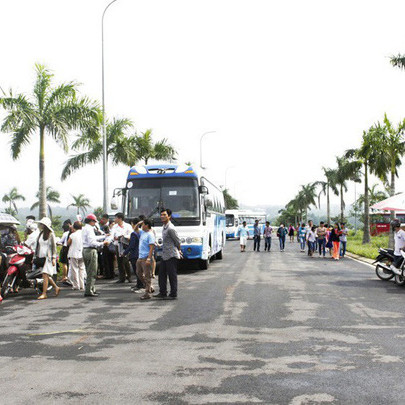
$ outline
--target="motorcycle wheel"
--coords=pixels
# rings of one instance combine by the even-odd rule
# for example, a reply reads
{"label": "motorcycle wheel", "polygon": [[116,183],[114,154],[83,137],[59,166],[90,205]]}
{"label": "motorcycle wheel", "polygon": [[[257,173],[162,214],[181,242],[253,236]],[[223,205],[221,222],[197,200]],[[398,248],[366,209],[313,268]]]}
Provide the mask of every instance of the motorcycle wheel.
{"label": "motorcycle wheel", "polygon": [[399,286],[403,286],[405,283],[405,277],[401,275],[395,275],[395,283]]}
{"label": "motorcycle wheel", "polygon": [[1,295],[3,299],[7,297],[10,291],[13,287],[16,280],[17,275],[11,276],[7,274],[2,284],[1,291]]}
{"label": "motorcycle wheel", "polygon": [[[394,277],[394,273],[390,272],[388,273],[385,269],[381,267],[377,264],[376,269],[375,269],[377,277],[384,281],[386,281],[390,280]],[[387,263],[385,264],[389,265],[392,263]]]}

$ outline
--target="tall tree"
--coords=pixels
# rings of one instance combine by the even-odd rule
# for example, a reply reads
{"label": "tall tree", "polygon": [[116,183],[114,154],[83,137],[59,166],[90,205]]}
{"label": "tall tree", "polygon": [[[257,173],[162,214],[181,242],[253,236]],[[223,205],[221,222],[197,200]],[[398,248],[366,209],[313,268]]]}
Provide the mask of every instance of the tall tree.
{"label": "tall tree", "polygon": [[84,194],[80,194],[77,196],[72,195],[74,202],[67,207],[67,208],[74,207],[76,208],[76,212],[78,216],[81,212],[84,217],[86,213],[86,209],[90,207],[90,203],[89,199],[84,196]]}
{"label": "tall tree", "polygon": [[136,149],[139,159],[143,159],[146,166],[150,159],[161,160],[175,160],[177,154],[173,146],[167,143],[167,139],[163,139],[155,143],[153,142],[152,137],[152,131],[153,130],[149,129],[139,135],[135,135],[135,141]]}
{"label": "tall tree", "polygon": [[16,203],[16,201],[25,201],[25,197],[23,195],[19,194],[17,188],[13,187],[9,192],[8,194],[4,194],[2,201],[7,204],[8,202],[9,206],[6,211],[10,214],[14,215],[18,213],[18,209]]}
{"label": "tall tree", "polygon": [[340,221],[343,222],[344,220],[344,211],[345,207],[344,194],[347,190],[347,181],[361,182],[359,171],[361,167],[361,163],[357,161],[351,161],[344,157],[336,157],[337,162],[336,177],[336,185],[339,189],[340,199],[340,206],[341,210],[340,215]]}
{"label": "tall tree", "polygon": [[336,170],[331,169],[323,167],[324,174],[327,181],[318,181],[314,184],[321,187],[320,191],[318,195],[318,206],[320,209],[320,197],[322,194],[326,195],[327,205],[327,223],[329,224],[331,223],[330,206],[330,191],[332,191],[335,195],[339,195],[339,191],[336,185]]}
{"label": "tall tree", "polygon": [[348,159],[353,163],[357,162],[357,164],[363,166],[364,184],[364,192],[363,196],[364,200],[364,215],[363,213],[364,221],[363,244],[369,243],[371,239],[370,230],[370,218],[369,211],[370,203],[368,179],[369,181],[369,173],[373,173],[381,176],[384,172],[385,163],[382,162],[379,146],[379,141],[378,132],[372,127],[367,132],[363,130],[362,145],[357,149],[350,149],[346,151],[345,156]]}
{"label": "tall tree", "polygon": [[238,209],[239,207],[238,201],[233,197],[230,195],[229,190],[225,188],[224,190],[223,188],[223,194],[225,202],[225,208],[228,209]]}
{"label": "tall tree", "polygon": [[[135,138],[126,133],[133,127],[133,123],[128,119],[114,119],[110,122],[107,122],[106,128],[107,142],[107,154],[113,165],[123,164],[127,166],[132,166],[137,162],[138,158],[136,149]],[[75,140],[72,146],[73,150],[81,152],[69,158],[64,167],[61,178],[64,180],[74,172],[88,164],[94,164],[102,161],[103,155],[103,141],[101,131],[93,131],[91,128]]]}
{"label": "tall tree", "polygon": [[[402,158],[405,153],[404,131],[405,129],[405,119],[396,126],[390,122],[386,114],[385,113],[383,124],[378,123],[373,127],[378,141],[377,146],[379,154],[379,164],[380,168],[379,177],[384,183],[389,185],[388,189],[391,197],[396,194],[396,177],[398,177],[398,169],[402,163]],[[390,232],[389,246],[394,247],[394,236],[392,232]],[[396,216],[395,211],[391,211],[391,220],[395,220]]]}
{"label": "tall tree", "polygon": [[67,153],[68,149],[68,135],[71,130],[78,130],[82,132],[99,125],[101,116],[99,106],[87,98],[78,98],[77,91],[78,85],[74,82],[65,83],[52,88],[53,75],[44,65],[36,64],[36,80],[31,99],[22,93],[14,96],[11,89],[8,95],[4,92],[0,100],[0,105],[8,112],[1,127],[2,132],[12,133],[11,148],[12,158],[17,159],[20,155],[22,149],[30,143],[34,135],[39,137],[39,211],[40,217],[44,217],[46,213],[45,153],[45,135],[49,134]]}
{"label": "tall tree", "polygon": [[[49,215],[50,219],[53,220],[53,215],[50,203],[60,203],[60,193],[52,188],[52,187],[48,186],[46,189],[46,198]],[[33,204],[30,208],[30,210],[33,210],[40,206],[39,197],[39,192],[37,192],[36,196],[39,200]]]}
{"label": "tall tree", "polygon": [[301,186],[301,190],[299,192],[298,197],[302,200],[305,207],[305,213],[306,221],[308,221],[308,210],[311,205],[315,206],[316,208],[316,196],[317,198],[316,189],[316,183],[309,183],[309,184]]}

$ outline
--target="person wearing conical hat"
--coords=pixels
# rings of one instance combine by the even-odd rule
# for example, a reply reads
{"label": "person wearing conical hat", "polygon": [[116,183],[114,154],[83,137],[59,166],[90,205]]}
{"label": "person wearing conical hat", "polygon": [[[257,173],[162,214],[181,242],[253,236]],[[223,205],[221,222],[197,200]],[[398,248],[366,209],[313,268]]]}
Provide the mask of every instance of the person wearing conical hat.
{"label": "person wearing conical hat", "polygon": [[47,294],[48,284],[50,283],[55,290],[55,296],[59,296],[60,289],[56,284],[52,277],[56,274],[56,256],[57,254],[55,236],[51,226],[51,220],[47,217],[43,217],[38,223],[40,233],[37,240],[34,259],[34,265],[41,270],[43,278],[43,293],[37,298],[40,300],[47,298]]}

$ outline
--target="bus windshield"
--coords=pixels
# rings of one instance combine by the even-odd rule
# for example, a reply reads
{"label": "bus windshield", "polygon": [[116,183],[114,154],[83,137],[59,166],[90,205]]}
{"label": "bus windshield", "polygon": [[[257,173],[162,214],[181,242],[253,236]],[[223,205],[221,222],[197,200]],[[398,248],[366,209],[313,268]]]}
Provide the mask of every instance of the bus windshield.
{"label": "bus windshield", "polygon": [[234,226],[234,215],[232,214],[226,214],[226,226],[229,227]]}
{"label": "bus windshield", "polygon": [[133,185],[128,191],[127,195],[128,201],[128,216],[132,218],[138,217],[141,215],[154,219],[154,222],[160,223],[160,209],[164,207],[172,210],[173,223],[177,223],[192,220],[194,221],[199,219],[199,200],[198,187],[196,179],[184,178],[151,178],[149,179],[136,179],[132,181]]}

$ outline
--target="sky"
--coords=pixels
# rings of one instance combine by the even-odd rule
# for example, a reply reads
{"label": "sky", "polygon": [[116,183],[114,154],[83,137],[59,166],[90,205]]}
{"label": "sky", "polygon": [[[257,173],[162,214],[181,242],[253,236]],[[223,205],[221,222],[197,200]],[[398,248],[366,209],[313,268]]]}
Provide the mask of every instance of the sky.
{"label": "sky", "polygon": [[[207,167],[207,176],[219,185],[226,185],[242,204],[284,204],[294,197],[301,185],[322,179],[322,167],[336,166],[335,156],[360,145],[362,133],[386,114],[396,123],[405,117],[405,72],[391,66],[389,57],[405,51],[404,1],[391,0],[382,1],[268,0],[153,0],[147,1],[117,0],[107,11],[105,17],[105,104],[107,117],[129,117],[139,133],[151,127],[156,140],[167,138],[177,149],[179,163],[190,161],[199,166],[200,136],[207,131],[216,131],[203,138],[203,165]],[[16,0],[10,1],[0,0],[0,38],[2,53],[0,68],[0,88],[30,95],[35,78],[34,64],[40,62],[54,72],[54,84],[74,80],[81,83],[80,93],[101,102],[101,15],[109,0]],[[87,166],[62,183],[59,177],[67,156],[49,136],[46,140],[46,183],[62,193],[62,206],[72,203],[71,195],[86,194],[93,206],[102,206],[102,165]],[[38,137],[34,137],[17,161],[12,161],[9,147],[10,133],[0,135],[0,159],[3,169],[0,179],[0,197],[14,186],[28,199],[23,205],[32,205],[38,188]],[[128,168],[123,166],[109,167],[109,189],[124,186]],[[399,191],[404,191],[405,167],[402,167],[397,185]],[[346,199],[349,204],[354,201],[354,188],[350,186]],[[4,112],[0,111],[0,121],[4,119]]]}

